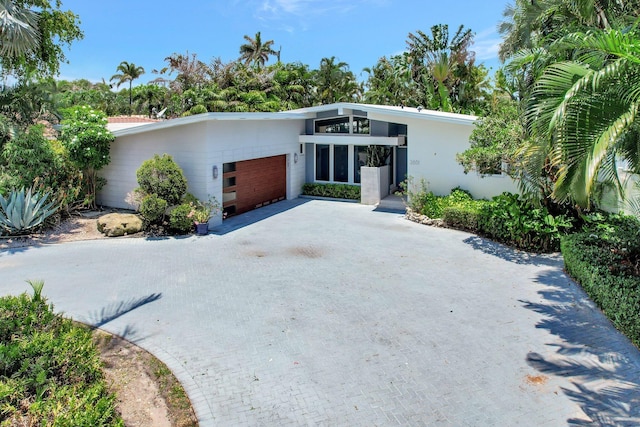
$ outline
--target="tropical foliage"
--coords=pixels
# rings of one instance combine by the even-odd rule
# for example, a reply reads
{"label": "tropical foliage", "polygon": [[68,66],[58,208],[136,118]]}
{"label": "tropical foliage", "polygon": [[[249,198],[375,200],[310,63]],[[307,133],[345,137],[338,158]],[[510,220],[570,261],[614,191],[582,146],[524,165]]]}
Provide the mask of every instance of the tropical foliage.
{"label": "tropical foliage", "polygon": [[97,172],[109,163],[110,159],[109,155],[110,145],[114,138],[113,134],[106,128],[107,120],[103,113],[86,106],[80,106],[67,111],[66,118],[62,121],[61,140],[68,153],[70,161],[83,172],[83,176],[85,193],[84,197],[86,206],[95,207],[95,198],[98,190],[103,183],[98,177]]}
{"label": "tropical foliage", "polygon": [[116,408],[114,395],[108,391],[107,383],[104,377],[98,352],[93,342],[89,329],[77,325],[71,320],[54,313],[54,309],[41,294],[43,282],[30,281],[35,295],[7,296],[0,298],[0,386],[0,417],[4,425],[124,426]]}
{"label": "tropical foliage", "polygon": [[83,38],[83,34],[79,27],[79,17],[71,11],[60,10],[61,2],[48,0],[0,0],[0,13],[2,17],[0,21],[0,72],[4,75],[12,75],[20,78],[33,73],[52,76],[58,73],[60,63],[66,61],[63,48],[71,45],[73,41]]}
{"label": "tropical foliage", "polygon": [[50,216],[56,212],[57,208],[54,201],[47,202],[50,193],[43,193],[35,192],[31,189],[25,190],[23,187],[21,190],[11,192],[7,198],[0,195],[0,230],[4,231],[9,234],[16,234],[23,233],[40,225]]}
{"label": "tropical foliage", "polygon": [[132,114],[132,85],[133,81],[141,76],[145,72],[144,68],[133,63],[130,63],[126,61],[122,61],[117,68],[117,73],[111,77],[110,81],[117,81],[116,87],[118,87],[122,84],[128,82],[129,84],[129,113]]}

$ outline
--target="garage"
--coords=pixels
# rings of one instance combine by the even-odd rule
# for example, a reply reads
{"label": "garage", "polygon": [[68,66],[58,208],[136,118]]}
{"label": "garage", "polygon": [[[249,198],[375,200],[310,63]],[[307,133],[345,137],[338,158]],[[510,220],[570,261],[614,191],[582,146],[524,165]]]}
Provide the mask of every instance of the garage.
{"label": "garage", "polygon": [[223,164],[223,211],[226,217],[238,214],[277,202],[286,198],[286,155],[268,157]]}

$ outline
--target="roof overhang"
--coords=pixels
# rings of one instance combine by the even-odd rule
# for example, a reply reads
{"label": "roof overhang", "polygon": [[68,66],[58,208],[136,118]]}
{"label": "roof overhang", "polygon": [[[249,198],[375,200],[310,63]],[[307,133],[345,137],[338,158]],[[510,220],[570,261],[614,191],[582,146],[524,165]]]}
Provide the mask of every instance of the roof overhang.
{"label": "roof overhang", "polygon": [[317,135],[299,135],[299,143],[329,144],[338,145],[355,145],[368,146],[372,145],[395,146],[402,146],[406,145],[406,137],[402,135],[395,137],[385,137],[362,135],[351,135],[325,134]]}
{"label": "roof overhang", "polygon": [[166,120],[156,123],[113,131],[114,136],[117,137],[142,133],[154,131],[178,126],[215,121],[254,121],[277,120],[303,120],[307,118],[307,115],[299,113],[284,112],[270,113],[228,113],[209,113],[194,115],[176,119]]}
{"label": "roof overhang", "polygon": [[290,111],[290,113],[302,113],[307,114],[312,113],[316,114],[320,112],[335,110],[342,111],[356,110],[366,112],[369,119],[387,121],[392,117],[399,123],[406,124],[409,119],[416,119],[440,122],[453,123],[465,125],[473,125],[478,118],[477,116],[437,111],[420,108],[407,107],[349,103],[337,103],[299,109]]}

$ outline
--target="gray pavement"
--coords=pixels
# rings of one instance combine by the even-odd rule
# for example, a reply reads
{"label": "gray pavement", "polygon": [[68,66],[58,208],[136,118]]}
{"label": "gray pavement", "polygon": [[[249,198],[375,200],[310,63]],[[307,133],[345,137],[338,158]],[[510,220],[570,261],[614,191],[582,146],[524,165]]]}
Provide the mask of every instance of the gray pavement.
{"label": "gray pavement", "polygon": [[44,295],[67,315],[129,338],[162,359],[178,376],[191,398],[202,426],[256,425],[271,426],[374,426],[407,425],[479,426],[640,425],[640,352],[616,331],[564,272],[559,256],[531,256],[459,231],[426,227],[406,221],[397,213],[380,212],[358,204],[298,199],[279,203],[229,220],[213,234],[202,237],[89,241],[0,252],[0,294],[15,294],[28,290],[26,279],[45,279]]}

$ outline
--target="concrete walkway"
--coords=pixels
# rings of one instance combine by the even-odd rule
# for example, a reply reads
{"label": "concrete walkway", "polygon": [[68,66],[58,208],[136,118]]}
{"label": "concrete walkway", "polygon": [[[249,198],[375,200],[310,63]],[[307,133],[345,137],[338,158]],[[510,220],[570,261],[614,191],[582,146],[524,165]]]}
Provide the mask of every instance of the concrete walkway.
{"label": "concrete walkway", "polygon": [[420,425],[482,426],[640,425],[640,352],[618,333],[565,274],[558,256],[529,256],[462,232],[427,227],[409,222],[396,213],[376,212],[372,207],[338,202],[296,200],[279,203],[227,221],[216,233],[203,237],[92,241],[0,252],[0,294],[16,294],[29,289],[24,279],[44,279],[44,293],[58,309],[75,318],[124,336],[154,353],[176,373],[191,398],[202,426],[262,425],[267,426],[332,425],[355,426]]}

